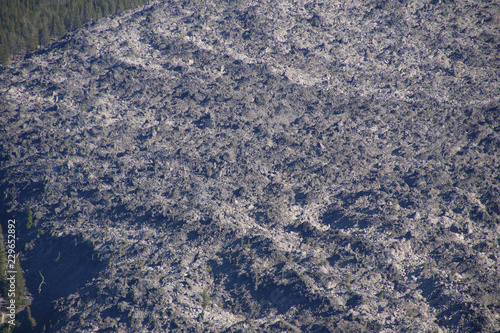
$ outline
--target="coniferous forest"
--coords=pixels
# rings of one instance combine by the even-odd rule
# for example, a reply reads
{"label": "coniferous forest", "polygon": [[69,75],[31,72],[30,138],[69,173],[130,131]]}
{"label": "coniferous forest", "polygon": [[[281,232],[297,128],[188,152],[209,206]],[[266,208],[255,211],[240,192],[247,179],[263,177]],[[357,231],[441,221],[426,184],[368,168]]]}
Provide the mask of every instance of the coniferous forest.
{"label": "coniferous forest", "polygon": [[90,19],[96,19],[144,4],[148,0],[0,0],[0,63],[5,64],[26,54],[45,46],[54,41],[58,40],[68,32],[78,28]]}

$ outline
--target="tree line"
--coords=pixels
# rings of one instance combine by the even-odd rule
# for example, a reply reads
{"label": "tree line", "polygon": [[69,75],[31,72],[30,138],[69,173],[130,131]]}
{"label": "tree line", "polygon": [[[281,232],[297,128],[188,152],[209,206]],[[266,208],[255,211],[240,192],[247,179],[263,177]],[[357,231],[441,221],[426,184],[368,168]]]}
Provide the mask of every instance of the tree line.
{"label": "tree line", "polygon": [[[24,276],[20,264],[20,260],[16,255],[15,262],[15,269],[8,266],[7,254],[3,232],[1,225],[0,226],[0,298],[2,301],[0,308],[0,312],[7,313],[6,308],[10,298],[15,299],[16,309],[16,319],[17,317],[17,312],[26,308],[26,314],[25,319],[30,323],[22,323],[17,320],[14,326],[8,325],[6,318],[4,318],[5,323],[0,323],[0,333],[8,333],[12,332],[22,324],[25,324],[26,327],[32,327],[36,326],[36,322],[32,316],[26,296],[26,288]],[[12,291],[9,280],[7,277],[7,271],[16,271],[15,278],[14,297],[11,296]]]}
{"label": "tree line", "polygon": [[81,26],[90,19],[96,19],[135,7],[148,2],[148,0],[0,0],[0,64],[6,64],[10,62],[60,39],[68,32],[72,31]]}

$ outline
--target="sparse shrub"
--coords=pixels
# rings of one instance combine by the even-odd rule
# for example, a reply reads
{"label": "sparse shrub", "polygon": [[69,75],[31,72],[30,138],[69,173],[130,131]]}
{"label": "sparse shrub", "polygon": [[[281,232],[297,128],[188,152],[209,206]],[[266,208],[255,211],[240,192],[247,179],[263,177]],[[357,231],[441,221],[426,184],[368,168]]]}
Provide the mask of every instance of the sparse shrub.
{"label": "sparse shrub", "polygon": [[27,218],[26,229],[30,230],[33,225],[33,213],[31,209],[32,208],[28,208],[27,214]]}
{"label": "sparse shrub", "polygon": [[211,164],[212,163],[208,163],[205,168],[205,176],[206,174],[207,178],[210,178],[213,174],[213,168]]}
{"label": "sparse shrub", "polygon": [[407,308],[406,315],[409,317],[415,317],[419,315],[420,314],[418,310],[419,309],[417,309],[413,307],[408,309]]}
{"label": "sparse shrub", "polygon": [[399,203],[398,199],[396,199],[392,202],[391,207],[391,214],[394,214],[397,208],[398,209],[399,207]]}
{"label": "sparse shrub", "polygon": [[16,280],[16,296],[15,294],[16,304],[22,305],[27,305],[27,299],[25,298],[26,288],[25,280],[20,264],[20,259],[16,258],[15,262]]}
{"label": "sparse shrub", "polygon": [[131,311],[129,313],[130,323],[132,327],[136,326],[138,324],[138,320],[136,319],[138,319],[135,314]]}
{"label": "sparse shrub", "polygon": [[437,272],[436,268],[436,264],[434,260],[430,259],[429,261],[424,262],[422,267],[424,271],[430,273],[431,275],[435,275]]}
{"label": "sparse shrub", "polygon": [[65,217],[68,218],[72,217],[74,213],[72,208],[70,207],[69,206],[65,213]]}
{"label": "sparse shrub", "polygon": [[28,319],[31,329],[34,329],[37,325],[36,321],[32,316],[30,307],[29,306],[26,308],[27,312]]}
{"label": "sparse shrub", "polygon": [[204,308],[211,305],[211,299],[209,294],[207,290],[205,289],[204,289],[201,295],[202,297],[202,304],[203,308]]}
{"label": "sparse shrub", "polygon": [[351,283],[354,279],[351,273],[349,273],[351,272],[347,273],[346,280],[346,287],[348,292],[350,293],[352,291],[352,287]]}

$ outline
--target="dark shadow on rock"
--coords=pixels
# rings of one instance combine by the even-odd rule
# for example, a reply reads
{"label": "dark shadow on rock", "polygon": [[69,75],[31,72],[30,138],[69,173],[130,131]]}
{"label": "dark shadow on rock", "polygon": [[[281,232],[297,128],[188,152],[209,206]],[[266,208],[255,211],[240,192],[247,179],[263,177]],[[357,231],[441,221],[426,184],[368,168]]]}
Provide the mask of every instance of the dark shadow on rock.
{"label": "dark shadow on rock", "polygon": [[[44,326],[49,327],[49,322],[55,323],[59,317],[54,311],[53,302],[62,297],[66,297],[76,292],[88,282],[97,277],[100,271],[107,266],[104,262],[97,260],[97,253],[91,243],[71,236],[66,236],[58,238],[49,236],[43,236],[35,242],[35,248],[27,253],[27,258],[22,263],[22,267],[29,267],[25,272],[27,288],[33,296],[31,307],[32,314],[40,328]],[[42,284],[42,274],[44,283]]]}
{"label": "dark shadow on rock", "polygon": [[307,193],[299,192],[297,192],[294,197],[296,203],[299,204],[306,204],[307,202]]}
{"label": "dark shadow on rock", "polygon": [[356,306],[362,303],[362,297],[356,294],[355,294],[347,300],[346,305],[346,306],[351,308]]}
{"label": "dark shadow on rock", "polygon": [[417,186],[417,183],[420,177],[418,173],[416,172],[414,172],[410,175],[404,176],[403,179],[407,185],[411,188],[413,188]]}
{"label": "dark shadow on rock", "polygon": [[303,238],[314,237],[320,237],[322,232],[307,222],[303,222],[303,223],[296,225],[291,225],[285,228],[286,231],[293,231],[299,233],[299,235],[303,237]]}
{"label": "dark shadow on rock", "polygon": [[464,332],[483,332],[483,329],[486,325],[487,319],[473,303],[457,303],[448,307],[444,310],[438,313],[436,317],[438,325],[453,331],[458,327],[462,328]]}
{"label": "dark shadow on rock", "polygon": [[322,223],[330,226],[335,228],[346,229],[352,228],[357,225],[357,221],[350,216],[346,216],[343,210],[331,210],[323,215],[320,219],[322,220]]}

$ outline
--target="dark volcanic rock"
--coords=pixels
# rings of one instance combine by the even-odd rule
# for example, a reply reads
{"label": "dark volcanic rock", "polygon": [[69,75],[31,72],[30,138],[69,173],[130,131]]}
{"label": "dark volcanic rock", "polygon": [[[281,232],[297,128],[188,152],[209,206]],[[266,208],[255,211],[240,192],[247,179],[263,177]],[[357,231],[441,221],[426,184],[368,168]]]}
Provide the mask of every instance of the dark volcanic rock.
{"label": "dark volcanic rock", "polygon": [[[353,332],[495,332],[500,330],[500,152],[500,6],[493,1],[454,1],[252,2],[169,1],[90,23],[34,57],[1,69],[0,78],[2,215],[5,219],[17,216],[20,254],[39,330],[45,327],[55,332],[201,332],[205,330],[228,332]],[[38,225],[28,230],[23,227],[28,207],[33,211]],[[47,277],[40,293],[41,273]]]}

